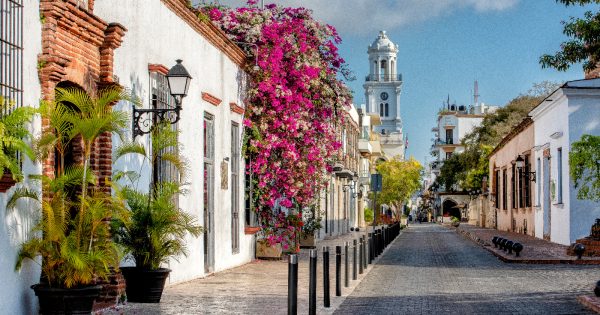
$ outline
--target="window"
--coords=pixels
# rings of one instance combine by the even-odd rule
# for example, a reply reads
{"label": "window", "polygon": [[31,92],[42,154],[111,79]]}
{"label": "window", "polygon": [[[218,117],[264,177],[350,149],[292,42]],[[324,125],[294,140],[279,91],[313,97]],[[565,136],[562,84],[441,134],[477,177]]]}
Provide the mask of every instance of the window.
{"label": "window", "polygon": [[231,226],[232,230],[232,249],[233,253],[239,253],[239,164],[240,154],[239,131],[239,125],[232,121],[231,130],[231,200],[232,222]]}
{"label": "window", "polygon": [[385,114],[384,112],[385,117],[388,117],[389,115],[389,104],[387,103],[384,104]]}
{"label": "window", "polygon": [[348,147],[348,142],[347,135],[345,127],[342,131],[342,142],[341,140],[342,146],[342,151],[345,155],[347,153]]}
{"label": "window", "polygon": [[528,178],[524,178],[526,174],[524,170],[525,169],[519,168],[517,174],[517,178],[519,194],[518,203],[519,201],[519,208],[524,208],[525,206],[525,183]]}
{"label": "window", "polygon": [[446,144],[453,144],[453,129],[446,129]]}
{"label": "window", "polygon": [[[155,109],[174,108],[174,100],[170,93],[166,76],[161,73],[155,72],[150,72],[150,106]],[[171,163],[162,159],[162,155],[169,153],[177,154],[178,147],[170,147],[158,152],[158,157],[153,167],[153,180],[155,183],[166,182],[179,182],[179,173],[176,167]],[[173,131],[178,131],[178,123],[170,125]]]}
{"label": "window", "polygon": [[383,117],[384,115],[384,104],[382,103],[380,103],[380,116]]}
{"label": "window", "polygon": [[205,272],[212,272],[214,250],[213,246],[214,234],[213,230],[214,224],[213,222],[214,218],[214,150],[215,145],[214,136],[214,119],[212,115],[205,113],[204,118],[203,130],[204,154],[204,183],[203,187],[204,225],[204,252]]}
{"label": "window", "polygon": [[23,89],[23,7],[22,0],[0,0],[0,101],[7,102],[16,106],[22,106],[23,101],[22,97]]}
{"label": "window", "polygon": [[503,210],[507,210],[507,169],[504,169],[502,173],[502,208]]}
{"label": "window", "polygon": [[562,162],[562,148],[558,148],[557,153],[557,167],[558,171],[557,182],[557,197],[558,203],[562,203],[563,192],[562,181],[563,177]]}
{"label": "window", "polygon": [[494,201],[495,205],[495,208],[498,209],[500,208],[500,197],[499,195],[500,191],[499,187],[500,181],[500,171],[498,170],[497,169],[494,173],[494,185],[493,192],[494,192],[496,196]]}
{"label": "window", "polygon": [[515,165],[514,164],[511,170],[511,197],[512,207],[513,209],[517,208],[517,190],[516,173],[517,169]]}
{"label": "window", "polygon": [[446,159],[450,159],[453,153],[454,152],[446,152]]}
{"label": "window", "polygon": [[524,159],[525,159],[525,172],[522,177],[523,179],[523,185],[524,207],[531,207],[532,204],[531,199],[531,181],[529,175],[531,172],[531,165],[529,162],[530,156],[526,155]]}

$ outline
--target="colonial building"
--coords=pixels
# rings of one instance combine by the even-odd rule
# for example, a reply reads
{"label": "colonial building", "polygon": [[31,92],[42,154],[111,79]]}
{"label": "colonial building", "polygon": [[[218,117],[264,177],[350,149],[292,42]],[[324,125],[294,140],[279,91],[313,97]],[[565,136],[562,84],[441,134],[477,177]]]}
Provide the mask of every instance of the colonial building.
{"label": "colonial building", "polygon": [[[433,178],[437,177],[445,160],[454,154],[463,152],[465,148],[462,144],[463,137],[470,132],[483,121],[485,114],[494,112],[497,108],[496,106],[491,106],[476,102],[474,106],[469,106],[452,104],[448,101],[439,111],[437,119],[437,126],[432,129],[434,136],[430,154],[436,159],[430,163],[430,170]],[[436,193],[438,197],[436,203],[437,212],[436,216],[438,220],[449,220],[451,216],[461,219],[466,216],[466,211],[467,205],[470,201],[469,195],[465,192],[463,192],[461,187],[438,187]]]}
{"label": "colonial building", "polygon": [[600,135],[600,79],[587,79],[567,82],[547,97],[529,113],[534,122],[534,140],[531,156],[534,160],[535,184],[534,199],[535,219],[535,236],[558,243],[567,245],[585,236],[589,235],[590,229],[596,218],[600,217],[600,208],[598,204],[590,201],[577,199],[577,190],[574,186],[569,174],[569,154],[572,143],[580,139],[583,134]]}
{"label": "colonial building", "polygon": [[[176,201],[183,210],[197,217],[206,232],[199,238],[187,237],[188,256],[169,261],[168,266],[172,271],[168,283],[182,282],[246,263],[254,258],[255,236],[245,228],[253,222],[244,218],[244,162],[241,156],[242,123],[247,76],[244,70],[246,56],[240,48],[209,22],[199,20],[183,0],[136,0],[130,1],[108,0],[102,1],[84,0],[40,1],[0,0],[0,12],[3,23],[0,33],[1,50],[5,52],[0,60],[0,95],[15,101],[17,106],[38,104],[40,99],[52,100],[57,87],[79,87],[91,93],[106,86],[117,85],[132,91],[141,101],[143,108],[168,108],[174,105],[164,76],[179,58],[193,78],[187,95],[183,100],[181,118],[174,127],[180,131],[181,154],[190,162],[188,193]],[[27,237],[32,224],[31,216],[21,215],[24,211],[8,215],[0,226],[0,277],[5,283],[0,289],[0,314],[32,314],[37,312],[37,300],[29,286],[39,281],[39,267],[29,262],[17,273],[14,269],[18,246]],[[159,178],[173,176],[165,165],[147,165],[136,159],[123,159],[113,166],[112,149],[120,144],[120,140],[107,134],[101,137],[96,144],[91,167],[101,176],[98,185],[102,186],[115,169],[140,171],[142,175],[139,187],[148,187],[152,167]],[[24,161],[25,174],[54,174],[54,155],[37,165]],[[148,135],[134,134],[132,129],[127,135],[149,147],[151,140]],[[121,101],[115,109],[132,113],[132,104]],[[4,209],[12,188],[6,193],[0,193],[0,209]],[[37,135],[47,123],[37,119],[32,128]]]}
{"label": "colonial building", "polygon": [[[132,90],[147,108],[171,107],[174,103],[168,92],[168,87],[165,83],[165,75],[176,59],[181,59],[193,78],[191,82],[187,97],[183,99],[181,118],[176,127],[180,130],[179,142],[182,149],[181,153],[190,163],[188,194],[179,197],[179,207],[197,216],[205,230],[203,237],[198,238],[188,237],[186,243],[190,249],[188,257],[179,257],[168,264],[171,269],[170,283],[181,282],[246,263],[254,258],[254,236],[244,234],[243,206],[244,202],[244,162],[241,156],[241,135],[247,74],[243,70],[246,58],[245,54],[219,30],[210,23],[200,22],[193,12],[189,10],[184,1],[175,0],[129,1],[124,4],[117,0],[97,1],[94,9],[97,14],[124,26],[127,31],[120,49],[115,51],[113,70],[121,85]],[[114,168],[128,169],[135,165],[135,161],[123,161]],[[138,136],[137,140],[149,146],[151,140],[149,136]],[[119,104],[118,109],[129,112],[132,108],[129,103]],[[159,168],[160,176],[169,176],[167,168]],[[151,174],[148,168],[145,174]]]}
{"label": "colonial building", "polygon": [[359,202],[359,213],[360,217],[358,227],[365,227],[364,214],[364,209],[367,208],[373,209],[373,204],[372,200],[368,199],[368,193],[370,190],[370,184],[371,174],[375,173],[375,169],[376,161],[382,158],[383,153],[382,151],[378,133],[374,131],[377,126],[380,125],[381,121],[378,113],[365,113],[362,107],[359,111],[359,125],[361,126],[359,142],[360,162],[360,167],[358,188]]}
{"label": "colonial building", "polygon": [[321,192],[320,209],[320,214],[322,225],[316,236],[320,239],[347,233],[359,226],[361,216],[358,210],[359,208],[358,194],[357,190],[358,186],[359,162],[360,157],[358,148],[359,140],[359,116],[356,109],[353,105],[343,113],[345,114],[344,122],[336,126],[337,139],[342,145],[338,152],[331,176],[329,181],[329,185],[325,190]]}
{"label": "colonial building", "polygon": [[393,158],[404,159],[405,146],[400,108],[400,97],[402,89],[402,75],[397,73],[397,56],[399,49],[398,45],[394,44],[388,37],[385,31],[381,31],[379,35],[376,39],[368,48],[370,71],[365,80],[363,86],[365,90],[366,110],[367,113],[378,113],[381,118],[381,124],[374,129],[381,135],[381,143],[387,159]]}
{"label": "colonial building", "polygon": [[535,236],[535,228],[532,195],[535,178],[530,176],[534,163],[532,152],[534,145],[534,128],[532,118],[526,118],[508,134],[492,152],[489,157],[489,177],[491,186],[490,199],[492,207],[473,207],[482,211],[473,215],[479,218],[480,225],[492,227],[505,231],[510,231]]}

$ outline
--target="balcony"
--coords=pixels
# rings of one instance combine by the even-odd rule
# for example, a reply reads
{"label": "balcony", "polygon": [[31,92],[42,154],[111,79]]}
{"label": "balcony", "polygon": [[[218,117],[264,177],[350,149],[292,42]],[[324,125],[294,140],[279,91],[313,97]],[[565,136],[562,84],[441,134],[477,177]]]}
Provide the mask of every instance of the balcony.
{"label": "balcony", "polygon": [[365,139],[359,139],[358,144],[358,149],[360,153],[369,154],[371,154],[373,150],[373,148],[369,140]]}
{"label": "balcony", "polygon": [[372,149],[371,155],[374,156],[378,156],[382,155],[381,144],[379,140],[372,140],[370,142]]}
{"label": "balcony", "polygon": [[381,74],[379,75],[373,74],[366,76],[365,81],[370,82],[389,82],[402,81],[402,74],[395,75],[391,75]]}
{"label": "balcony", "polygon": [[434,140],[434,146],[438,146],[453,145],[454,143],[453,138],[448,138],[444,140],[438,138]]}

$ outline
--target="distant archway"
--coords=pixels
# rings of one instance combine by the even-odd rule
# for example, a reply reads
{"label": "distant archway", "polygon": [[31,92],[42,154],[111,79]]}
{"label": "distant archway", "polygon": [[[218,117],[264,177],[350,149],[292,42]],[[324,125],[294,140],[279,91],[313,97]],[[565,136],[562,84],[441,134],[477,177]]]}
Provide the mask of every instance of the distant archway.
{"label": "distant archway", "polygon": [[443,202],[442,206],[443,214],[444,217],[449,217],[453,216],[459,219],[461,219],[461,213],[460,209],[457,208],[458,203],[451,199],[448,199]]}

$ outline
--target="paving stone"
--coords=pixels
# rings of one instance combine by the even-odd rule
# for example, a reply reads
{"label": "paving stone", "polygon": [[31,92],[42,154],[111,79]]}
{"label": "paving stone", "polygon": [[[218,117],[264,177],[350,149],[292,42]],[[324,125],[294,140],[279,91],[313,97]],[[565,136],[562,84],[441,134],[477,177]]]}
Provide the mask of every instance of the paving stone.
{"label": "paving stone", "polygon": [[452,229],[433,224],[415,224],[403,233],[389,248],[372,270],[337,310],[334,314],[594,314],[576,301],[577,296],[590,293],[596,280],[600,277],[597,266],[571,265],[539,265],[507,264],[502,262],[473,242],[462,237]]}
{"label": "paving stone", "polygon": [[[214,274],[207,277],[166,287],[160,304],[130,303],[96,313],[105,315],[126,314],[147,314],[151,315],[168,314],[287,314],[287,295],[288,265],[286,260],[276,261],[257,260],[251,263],[235,268]],[[367,273],[361,274],[356,281],[350,280],[350,288],[342,288],[342,297],[335,297],[335,245],[343,246],[346,241],[352,243],[352,239],[357,239],[367,231],[353,232],[318,242],[317,314],[330,314],[342,303],[344,298],[357,286]],[[298,314],[308,314],[309,249],[302,249],[298,255],[299,259]],[[330,280],[331,308],[323,308],[322,246],[330,246]],[[352,264],[352,253],[350,249],[349,256]],[[342,266],[342,286],[344,285],[343,270]]]}

